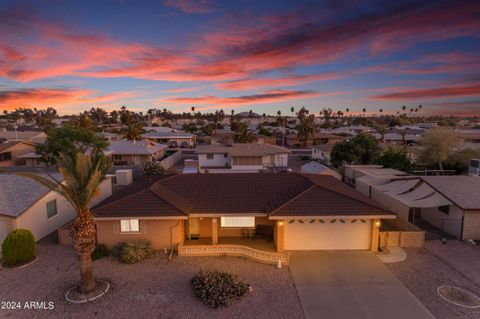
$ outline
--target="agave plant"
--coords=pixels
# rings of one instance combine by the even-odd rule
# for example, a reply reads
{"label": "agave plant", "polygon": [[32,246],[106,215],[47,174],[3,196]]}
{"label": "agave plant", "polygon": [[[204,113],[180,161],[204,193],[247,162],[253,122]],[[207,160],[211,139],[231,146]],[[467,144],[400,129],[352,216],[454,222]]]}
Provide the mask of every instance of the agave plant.
{"label": "agave plant", "polygon": [[71,225],[70,232],[74,249],[79,257],[80,271],[80,283],[79,287],[81,293],[87,293],[95,289],[96,283],[93,273],[93,268],[91,254],[95,248],[96,236],[95,222],[90,207],[93,197],[97,194],[99,185],[105,178],[106,174],[111,166],[104,155],[100,152],[92,152],[89,154],[78,152],[74,155],[62,153],[57,159],[58,171],[63,175],[64,181],[59,181],[49,174],[51,178],[46,178],[33,173],[21,172],[16,172],[15,174],[33,179],[41,184],[65,197],[70,204],[74,207],[77,215]]}

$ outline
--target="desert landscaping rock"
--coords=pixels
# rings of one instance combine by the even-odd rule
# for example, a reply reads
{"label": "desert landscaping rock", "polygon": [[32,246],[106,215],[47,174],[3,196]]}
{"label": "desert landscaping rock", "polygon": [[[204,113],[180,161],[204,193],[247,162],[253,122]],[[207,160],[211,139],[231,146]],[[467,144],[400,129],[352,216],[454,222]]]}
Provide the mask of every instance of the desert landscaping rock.
{"label": "desert landscaping rock", "polygon": [[[48,243],[40,243],[37,247],[38,261],[28,269],[0,270],[0,300],[24,301],[54,301],[54,310],[0,310],[1,318],[89,318],[238,318],[242,317],[261,318],[305,318],[288,267],[279,269],[272,265],[261,264],[247,259],[231,257],[173,257],[170,262],[163,251],[137,264],[131,265],[122,264],[112,257],[104,258],[94,262],[94,273],[97,278],[108,279],[112,285],[108,293],[96,300],[80,304],[73,304],[66,301],[64,297],[66,292],[79,279],[78,260],[72,248]],[[217,309],[213,309],[205,305],[195,297],[190,282],[194,275],[204,269],[216,269],[238,275],[243,280],[251,284],[254,289],[229,307]]]}

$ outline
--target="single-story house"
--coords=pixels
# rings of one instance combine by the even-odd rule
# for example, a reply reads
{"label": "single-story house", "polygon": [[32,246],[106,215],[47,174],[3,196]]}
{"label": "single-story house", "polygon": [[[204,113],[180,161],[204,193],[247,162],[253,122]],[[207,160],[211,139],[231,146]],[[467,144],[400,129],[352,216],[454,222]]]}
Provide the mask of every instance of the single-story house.
{"label": "single-story house", "polygon": [[[329,133],[315,132],[313,136],[308,138],[306,144],[308,146],[319,144],[334,144],[342,141],[346,139],[346,138],[342,136]],[[286,144],[291,147],[296,146],[302,146],[305,144],[298,139],[298,134],[290,134],[286,136]]]}
{"label": "single-story house", "polygon": [[[75,213],[74,209],[66,199],[56,192],[52,191],[35,181],[27,177],[20,176],[13,174],[0,174],[0,245],[9,233],[16,229],[29,229],[32,233],[37,241],[68,223],[75,217]],[[110,178],[108,178],[100,184],[98,195],[92,201],[93,206],[108,197],[112,195],[112,184]],[[62,174],[54,173],[51,175],[58,180],[62,180]],[[41,176],[49,178],[47,174],[42,173]]]}
{"label": "single-story house", "polygon": [[203,173],[206,169],[210,172],[256,172],[271,168],[286,168],[288,165],[288,158],[289,150],[280,146],[265,144],[241,143],[233,143],[229,144],[215,144],[198,146],[195,153],[198,154],[199,168]]}
{"label": "single-story house", "polygon": [[0,143],[0,167],[13,166],[18,166],[25,165],[26,163],[25,159],[20,156],[30,153],[35,152],[36,147],[34,143],[29,142],[17,141],[10,142]]}
{"label": "single-story house", "polygon": [[312,145],[312,159],[318,159],[323,161],[330,162],[331,157],[331,153],[335,144],[319,144],[317,145]]}
{"label": "single-story house", "polygon": [[110,247],[119,242],[132,239],[145,239],[150,241],[154,249],[174,249],[185,242],[203,238],[209,241],[211,245],[216,245],[231,237],[241,237],[246,232],[255,232],[260,229],[271,234],[277,251],[296,250],[376,250],[378,246],[378,230],[381,219],[395,219],[396,215],[386,210],[367,197],[332,177],[319,175],[303,175],[292,173],[236,173],[231,174],[179,174],[148,181],[140,180],[135,182],[128,187],[93,208],[97,226],[97,241]]}
{"label": "single-story house", "polygon": [[480,178],[473,176],[410,176],[396,177],[387,179],[370,176],[364,176],[357,179],[356,186],[358,190],[398,215],[398,217],[420,226],[427,227],[433,226],[453,237],[465,240],[471,239],[480,241]]}
{"label": "single-story house", "polygon": [[300,169],[301,173],[310,174],[315,174],[332,176],[339,180],[342,180],[342,175],[336,171],[318,162],[314,161],[310,161],[310,162],[301,166]]}
{"label": "single-story house", "polygon": [[150,141],[139,141],[119,140],[117,141],[111,141],[105,153],[112,157],[114,165],[118,166],[125,165],[132,166],[130,165],[143,166],[146,161],[161,160],[165,156],[167,145],[157,143]]}
{"label": "single-story house", "polygon": [[45,142],[47,136],[45,132],[41,131],[23,131],[19,130],[13,131],[0,130],[0,142],[21,141],[36,143],[40,143],[40,144]]}
{"label": "single-story house", "polygon": [[182,132],[177,131],[175,132],[153,132],[142,134],[142,138],[152,141],[168,145],[170,147],[189,148],[194,146],[196,141],[196,136],[193,134]]}

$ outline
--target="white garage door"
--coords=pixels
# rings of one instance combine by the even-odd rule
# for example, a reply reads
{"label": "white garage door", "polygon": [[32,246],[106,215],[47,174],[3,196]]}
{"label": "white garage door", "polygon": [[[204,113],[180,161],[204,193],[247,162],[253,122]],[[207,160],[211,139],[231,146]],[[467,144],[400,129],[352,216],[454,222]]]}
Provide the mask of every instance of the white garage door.
{"label": "white garage door", "polygon": [[365,224],[360,220],[356,220],[353,224],[351,220],[345,220],[345,224],[337,220],[333,224],[328,219],[321,223],[317,218],[312,224],[309,220],[304,220],[303,224],[296,220],[292,223],[285,221],[284,232],[284,241],[286,250],[369,250],[371,245],[371,234],[372,224],[371,220],[365,220]]}

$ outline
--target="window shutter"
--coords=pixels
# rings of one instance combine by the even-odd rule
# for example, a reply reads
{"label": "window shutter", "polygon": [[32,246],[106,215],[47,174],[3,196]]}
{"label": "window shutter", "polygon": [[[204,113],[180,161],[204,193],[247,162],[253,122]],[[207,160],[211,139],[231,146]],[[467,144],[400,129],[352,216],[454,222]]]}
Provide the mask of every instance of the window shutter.
{"label": "window shutter", "polygon": [[120,234],[120,220],[116,220],[112,221],[113,230],[113,234]]}

